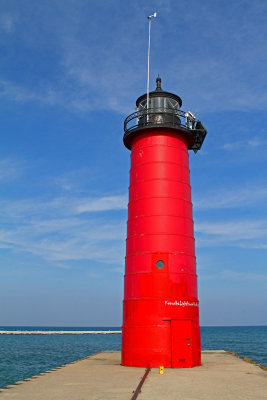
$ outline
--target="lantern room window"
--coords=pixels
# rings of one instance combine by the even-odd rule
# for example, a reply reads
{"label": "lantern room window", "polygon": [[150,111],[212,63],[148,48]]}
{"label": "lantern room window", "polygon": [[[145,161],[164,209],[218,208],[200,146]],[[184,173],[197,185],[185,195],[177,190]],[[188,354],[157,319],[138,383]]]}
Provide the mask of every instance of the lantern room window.
{"label": "lantern room window", "polygon": [[[172,110],[178,111],[180,108],[179,102],[174,99],[160,96],[161,97],[150,97],[149,100],[149,109],[155,109],[163,111],[166,109],[169,111]],[[147,109],[147,99],[145,99],[140,102],[138,106],[137,111],[142,111]]]}

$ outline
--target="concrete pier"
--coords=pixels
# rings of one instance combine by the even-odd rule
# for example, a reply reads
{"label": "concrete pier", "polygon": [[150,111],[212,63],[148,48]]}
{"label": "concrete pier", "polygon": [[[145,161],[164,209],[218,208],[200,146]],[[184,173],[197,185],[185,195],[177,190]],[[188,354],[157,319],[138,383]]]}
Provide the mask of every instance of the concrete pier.
{"label": "concrete pier", "polygon": [[164,375],[159,374],[159,368],[148,370],[141,368],[124,367],[120,365],[120,352],[110,351],[104,351],[39,375],[0,390],[0,400],[10,399],[19,400],[98,400],[103,399],[108,400],[112,399],[121,400],[172,400],[249,400],[253,399],[262,400],[267,400],[267,373],[256,365],[248,363],[224,351],[202,351],[202,365],[194,368],[178,369],[165,368]]}

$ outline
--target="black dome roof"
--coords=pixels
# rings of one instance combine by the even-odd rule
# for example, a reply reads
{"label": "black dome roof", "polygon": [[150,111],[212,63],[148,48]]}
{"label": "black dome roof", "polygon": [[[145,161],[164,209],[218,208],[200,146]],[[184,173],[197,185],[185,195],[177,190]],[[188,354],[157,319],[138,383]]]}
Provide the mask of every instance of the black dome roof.
{"label": "black dome roof", "polygon": [[[182,105],[182,99],[178,96],[172,93],[168,92],[162,90],[161,85],[161,78],[158,76],[156,80],[157,87],[156,87],[155,91],[150,92],[149,94],[149,98],[158,97],[167,97],[176,100],[179,104],[181,108]],[[136,106],[138,107],[140,102],[146,99],[147,98],[147,94],[142,94],[136,101]]]}

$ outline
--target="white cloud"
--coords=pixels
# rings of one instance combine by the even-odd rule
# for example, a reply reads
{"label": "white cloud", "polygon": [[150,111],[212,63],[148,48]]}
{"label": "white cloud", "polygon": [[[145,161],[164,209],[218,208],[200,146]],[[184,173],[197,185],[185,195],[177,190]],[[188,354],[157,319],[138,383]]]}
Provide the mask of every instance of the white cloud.
{"label": "white cloud", "polygon": [[[140,6],[131,1],[131,5],[107,4],[101,9],[88,3],[78,5],[68,1],[67,5],[57,2],[55,7],[57,12],[48,5],[40,5],[29,13],[29,9],[18,2],[17,7],[18,12],[22,17],[16,30],[21,48],[37,49],[52,55],[53,67],[48,81],[38,75],[39,86],[19,83],[13,78],[2,80],[2,95],[19,102],[35,101],[67,108],[71,110],[89,111],[97,109],[128,113],[133,109],[135,97],[145,91],[146,70],[147,5]],[[267,58],[261,44],[266,36],[266,24],[257,22],[262,18],[266,9],[264,3],[248,2],[244,13],[242,2],[228,7],[228,12],[222,15],[218,7],[209,8],[209,3],[199,4],[194,14],[185,2],[169,5],[158,0],[155,5],[158,10],[158,17],[153,28],[151,55],[151,83],[158,72],[164,72],[168,79],[163,79],[163,86],[171,88],[179,94],[184,94],[186,102],[191,99],[191,107],[206,111],[240,110],[245,111],[256,109],[266,110],[267,93],[262,88],[266,83],[265,69]],[[7,11],[2,17],[2,28],[7,32],[13,31],[15,18]],[[180,33],[186,29],[188,41],[180,41]],[[166,44],[171,40],[173,45],[166,55]],[[38,74],[38,70],[32,69],[33,75]],[[232,6],[236,11],[229,15]],[[103,20],[105,27],[100,29]],[[175,23],[180,18],[179,26]],[[131,18],[125,17],[128,12]]]}
{"label": "white cloud", "polygon": [[2,29],[5,33],[10,34],[14,32],[15,28],[16,17],[10,13],[2,13],[4,14],[0,15],[0,29]]}
{"label": "white cloud", "polygon": [[219,222],[214,222],[196,223],[195,229],[197,232],[209,235],[215,235],[227,238],[229,240],[252,239],[256,238],[261,237],[267,234],[267,220],[253,221],[247,221],[243,220],[241,221]]}
{"label": "white cloud", "polygon": [[211,246],[225,246],[249,248],[267,248],[261,243],[266,240],[267,234],[267,220],[235,220],[227,222],[215,222],[195,223],[195,231],[197,235],[196,245],[200,247]]}
{"label": "white cloud", "polygon": [[[267,243],[263,244],[265,243],[261,243],[255,244],[256,243],[251,243],[250,246],[250,248],[259,249],[263,249],[263,250],[267,249]],[[239,246],[241,247],[245,247],[247,246],[241,245]]]}
{"label": "white cloud", "polygon": [[225,188],[216,190],[216,192],[211,192],[205,196],[201,198],[196,198],[194,201],[194,207],[198,210],[222,209],[231,208],[235,208],[246,207],[250,205],[267,201],[267,188],[265,183],[260,184],[256,186],[253,182],[251,185],[247,185],[247,187],[230,189]]}
{"label": "white cloud", "polygon": [[56,105],[66,107],[70,107],[67,100],[69,95],[62,90],[57,92],[56,87],[53,90],[52,88],[38,89],[29,88],[11,81],[7,80],[0,79],[0,96],[7,98],[10,100],[20,103],[31,102],[31,101],[38,102],[52,106]]}
{"label": "white cloud", "polygon": [[234,151],[237,149],[241,149],[242,151],[247,150],[256,149],[260,147],[266,147],[267,143],[267,140],[264,140],[259,138],[255,138],[251,140],[236,141],[236,142],[225,143],[222,147],[222,149],[229,151]]}
{"label": "white cloud", "polygon": [[101,277],[101,275],[93,272],[90,272],[86,275],[90,278],[96,279]]}
{"label": "white cloud", "polygon": [[213,273],[213,274],[209,273],[205,274],[202,272],[203,279],[207,280],[208,279],[221,279],[226,280],[230,279],[231,281],[236,280],[241,280],[239,279],[250,281],[263,281],[267,280],[267,274],[256,273],[244,272],[240,272],[232,270],[224,270],[217,273]]}
{"label": "white cloud", "polygon": [[[33,198],[11,201],[0,201],[0,215],[10,218],[25,219],[41,216],[46,219],[40,222],[44,229],[59,224],[75,224],[76,220],[68,218],[71,216],[76,216],[80,214],[117,210],[125,210],[127,207],[127,195],[102,196],[100,197],[74,197],[76,196],[66,196],[56,197],[46,201],[42,198]],[[61,220],[57,220],[59,216]]]}
{"label": "white cloud", "polygon": [[111,196],[103,197],[95,199],[90,199],[82,200],[80,203],[76,208],[75,213],[80,214],[80,213],[91,212],[103,211],[112,210],[117,210],[126,209],[127,207],[127,197],[126,195],[124,196]]}
{"label": "white cloud", "polygon": [[90,220],[85,223],[82,221],[76,224],[75,228],[58,225],[57,229],[41,231],[39,222],[28,224],[23,224],[15,228],[3,229],[0,232],[0,243],[2,248],[8,248],[14,251],[26,252],[40,256],[44,259],[62,262],[62,261],[79,260],[94,260],[106,263],[114,264],[123,264],[124,253],[125,222],[113,221],[105,224],[100,220]]}
{"label": "white cloud", "polygon": [[17,178],[21,175],[23,167],[20,163],[11,159],[3,159],[1,160],[0,161],[0,181],[9,181]]}
{"label": "white cloud", "polygon": [[[108,196],[98,198],[81,200],[77,198],[60,197],[47,202],[32,199],[17,201],[2,202],[0,213],[6,223],[0,231],[0,247],[11,249],[15,251],[22,251],[37,255],[44,259],[59,262],[59,267],[65,268],[65,262],[72,260],[93,260],[113,264],[122,264],[124,259],[124,244],[126,225],[124,218],[115,218],[111,215],[103,217],[97,212],[124,209],[124,196]],[[82,203],[82,210],[76,210]]]}
{"label": "white cloud", "polygon": [[120,267],[118,267],[112,268],[112,271],[120,273],[124,273],[124,267],[122,266]]}

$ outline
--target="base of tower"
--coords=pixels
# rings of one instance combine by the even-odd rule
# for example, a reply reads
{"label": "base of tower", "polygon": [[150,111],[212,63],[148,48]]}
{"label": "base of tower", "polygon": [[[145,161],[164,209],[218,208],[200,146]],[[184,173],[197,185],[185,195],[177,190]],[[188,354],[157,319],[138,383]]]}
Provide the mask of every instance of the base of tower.
{"label": "base of tower", "polygon": [[167,368],[189,368],[201,365],[200,333],[199,327],[193,328],[190,325],[190,331],[181,328],[187,320],[182,320],[182,326],[177,319],[173,325],[168,321],[164,321],[161,325],[141,326],[122,326],[122,355],[121,364],[125,366],[138,367],[158,367],[163,366]]}
{"label": "base of tower", "polygon": [[150,368],[148,367],[154,368],[158,368],[162,366],[166,368],[189,368],[196,367],[201,365],[201,353],[197,353],[193,355],[192,360],[187,360],[184,358],[180,358],[173,366],[172,360],[167,357],[162,356],[160,353],[151,355],[146,355],[143,353],[139,353],[133,352],[129,352],[122,353],[121,364],[123,366],[131,367]]}

